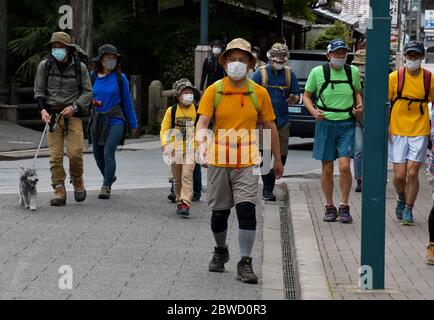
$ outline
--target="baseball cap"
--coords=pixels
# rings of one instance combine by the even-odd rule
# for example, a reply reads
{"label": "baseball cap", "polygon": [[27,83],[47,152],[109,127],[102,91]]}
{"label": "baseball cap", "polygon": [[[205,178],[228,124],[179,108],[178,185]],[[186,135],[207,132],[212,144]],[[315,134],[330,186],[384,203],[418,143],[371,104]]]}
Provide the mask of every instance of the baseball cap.
{"label": "baseball cap", "polygon": [[424,45],[422,42],[414,41],[409,41],[404,47],[404,54],[406,54],[409,52],[417,52],[423,54],[425,54],[425,50]]}
{"label": "baseball cap", "polygon": [[347,49],[345,50],[349,51],[349,49],[345,42],[341,39],[333,39],[329,44],[327,48],[327,51],[328,53],[337,51],[339,49]]}

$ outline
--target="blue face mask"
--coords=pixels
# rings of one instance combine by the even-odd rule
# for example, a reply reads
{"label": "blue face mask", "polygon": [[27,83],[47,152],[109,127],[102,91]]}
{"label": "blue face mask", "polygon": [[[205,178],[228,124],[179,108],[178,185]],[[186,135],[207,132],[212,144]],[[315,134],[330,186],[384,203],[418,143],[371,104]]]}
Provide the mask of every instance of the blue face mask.
{"label": "blue face mask", "polygon": [[59,61],[63,61],[65,59],[66,55],[66,49],[64,48],[53,48],[52,50],[52,54],[55,59]]}

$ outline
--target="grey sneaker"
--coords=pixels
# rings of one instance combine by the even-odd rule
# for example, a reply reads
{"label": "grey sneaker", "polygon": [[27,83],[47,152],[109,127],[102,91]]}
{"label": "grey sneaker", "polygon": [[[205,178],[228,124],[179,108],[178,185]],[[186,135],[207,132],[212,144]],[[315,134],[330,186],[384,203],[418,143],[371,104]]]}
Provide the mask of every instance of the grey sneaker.
{"label": "grey sneaker", "polygon": [[98,197],[100,199],[108,199],[110,198],[111,188],[107,186],[102,186]]}
{"label": "grey sneaker", "polygon": [[256,284],[258,283],[258,279],[256,275],[254,273],[252,267],[252,258],[250,257],[242,257],[242,259],[238,262],[237,269],[237,280],[238,280],[244,283]]}
{"label": "grey sneaker", "polygon": [[326,209],[325,214],[323,221],[326,222],[336,222],[337,220],[338,215],[337,214],[337,210],[335,206],[331,205],[327,205],[325,209]]}
{"label": "grey sneaker", "polygon": [[211,261],[209,264],[209,271],[212,272],[224,272],[225,270],[224,264],[228,262],[230,258],[229,252],[227,247],[215,247],[214,250],[213,256]]}
{"label": "grey sneaker", "polygon": [[339,216],[340,222],[345,224],[349,224],[353,222],[353,219],[350,213],[350,207],[347,205],[341,205],[339,208]]}

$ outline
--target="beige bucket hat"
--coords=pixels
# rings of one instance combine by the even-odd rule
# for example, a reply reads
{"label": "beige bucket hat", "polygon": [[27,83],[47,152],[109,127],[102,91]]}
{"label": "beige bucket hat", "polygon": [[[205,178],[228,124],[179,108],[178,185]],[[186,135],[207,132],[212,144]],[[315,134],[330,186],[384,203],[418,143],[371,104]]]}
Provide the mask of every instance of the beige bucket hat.
{"label": "beige bucket hat", "polygon": [[218,61],[220,65],[224,66],[224,63],[226,59],[226,54],[231,50],[238,49],[247,52],[249,55],[254,64],[256,61],[256,59],[252,53],[251,49],[251,45],[249,42],[242,38],[236,38],[227,44],[227,46],[225,50],[220,56]]}

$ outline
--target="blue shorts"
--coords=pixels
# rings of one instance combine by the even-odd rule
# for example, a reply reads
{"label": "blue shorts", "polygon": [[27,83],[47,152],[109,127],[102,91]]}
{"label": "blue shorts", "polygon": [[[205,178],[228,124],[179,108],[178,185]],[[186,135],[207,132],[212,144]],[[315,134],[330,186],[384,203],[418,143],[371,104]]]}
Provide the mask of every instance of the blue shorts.
{"label": "blue shorts", "polygon": [[354,149],[356,122],[350,119],[348,120],[337,121],[323,120],[316,123],[313,153],[313,158],[322,161],[334,161],[339,158],[347,157],[352,158],[354,157]]}

